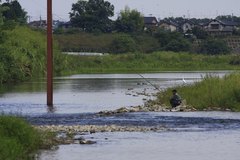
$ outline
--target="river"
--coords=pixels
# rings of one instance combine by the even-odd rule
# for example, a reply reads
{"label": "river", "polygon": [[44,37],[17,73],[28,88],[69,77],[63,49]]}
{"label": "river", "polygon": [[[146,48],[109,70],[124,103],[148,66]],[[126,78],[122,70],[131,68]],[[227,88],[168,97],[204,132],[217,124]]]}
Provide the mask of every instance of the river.
{"label": "river", "polygon": [[37,125],[109,125],[134,126],[163,126],[170,129],[166,131],[148,132],[128,132],[100,133],[85,135],[85,138],[94,139],[98,143],[93,145],[87,146],[76,144],[59,146],[59,149],[51,151],[42,151],[39,158],[41,160],[76,160],[80,159],[85,160],[120,160],[125,159],[130,160],[134,159],[143,160],[149,159],[154,160],[162,159],[171,160],[175,159],[186,160],[190,159],[199,160],[238,160],[240,155],[238,151],[240,147],[240,114],[229,112],[192,112],[186,113],[176,112],[156,113],[152,112],[142,113],[129,113],[104,117],[96,115],[95,113],[103,110],[113,110],[125,106],[129,106],[142,105],[147,99],[154,99],[154,95],[157,91],[178,85],[188,85],[200,80],[208,74],[213,74],[221,77],[230,72],[226,71],[213,71],[211,72],[169,72],[146,74],[94,74],[76,75],[65,77],[55,77],[54,82],[54,108],[49,108],[45,105],[46,101],[46,84],[44,79],[13,85],[3,86],[0,90],[0,111],[6,114],[16,114],[25,118],[31,123]]}

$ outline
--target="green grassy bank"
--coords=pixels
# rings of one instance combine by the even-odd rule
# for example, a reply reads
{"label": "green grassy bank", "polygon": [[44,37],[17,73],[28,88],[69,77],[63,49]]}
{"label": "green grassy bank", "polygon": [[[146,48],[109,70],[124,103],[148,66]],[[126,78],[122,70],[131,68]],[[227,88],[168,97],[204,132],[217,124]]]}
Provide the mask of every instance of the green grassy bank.
{"label": "green grassy bank", "polygon": [[[31,79],[33,77],[41,76],[45,75],[46,67],[46,38],[45,34],[38,31],[35,31],[25,26],[15,26],[15,28],[7,30],[0,30],[0,84],[13,82],[24,81]],[[54,62],[55,66],[54,73],[59,74],[62,70],[62,68],[66,67],[63,62],[64,57],[61,53],[59,49],[58,49],[55,44],[54,49]]]}
{"label": "green grassy bank", "polygon": [[[215,77],[210,75],[203,79],[203,81],[194,83],[193,85],[187,86],[182,86],[176,87],[176,88],[183,99],[185,99],[188,106],[196,108],[198,110],[202,110],[206,109],[211,110],[224,110],[229,109],[233,111],[240,111],[240,75],[239,73],[235,73],[224,77],[224,78]],[[169,97],[170,99],[172,93],[171,92],[173,88],[170,88],[165,91],[158,94],[158,97],[156,101],[157,103],[164,104],[169,106]]]}
{"label": "green grassy bank", "polygon": [[172,71],[183,71],[206,70],[235,70],[239,69],[239,64],[237,63],[232,64],[231,62],[236,59],[237,56],[233,55],[223,55],[213,56],[207,55],[186,53],[182,52],[178,53],[174,52],[156,52],[149,54],[144,54],[138,53],[113,55],[99,56],[67,56],[65,60],[66,66],[62,73],[66,75],[72,74],[89,73],[128,73],[149,72]]}
{"label": "green grassy bank", "polygon": [[51,140],[53,136],[50,133],[39,131],[35,129],[29,124],[24,120],[20,118],[9,116],[1,115],[0,118],[0,159],[3,160],[20,160],[33,159],[34,153],[36,153],[40,148],[44,149],[49,148],[52,144]]}

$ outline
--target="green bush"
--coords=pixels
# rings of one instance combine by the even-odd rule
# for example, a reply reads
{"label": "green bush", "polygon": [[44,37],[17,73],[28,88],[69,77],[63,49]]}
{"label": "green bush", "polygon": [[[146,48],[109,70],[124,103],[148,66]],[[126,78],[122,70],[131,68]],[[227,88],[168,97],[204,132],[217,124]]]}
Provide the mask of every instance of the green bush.
{"label": "green bush", "polygon": [[0,159],[13,160],[19,159],[19,160],[28,158],[29,154],[35,151],[39,148],[41,144],[41,140],[40,135],[37,131],[26,122],[20,118],[8,116],[0,116]]}
{"label": "green bush", "polygon": [[69,55],[64,59],[67,63],[64,69],[64,74],[68,74],[93,73],[119,73],[148,72],[171,71],[178,71],[201,70],[228,70],[239,69],[239,67],[237,66],[230,65],[229,62],[233,55],[217,55],[211,56],[209,55],[195,54],[180,52],[165,52],[157,52],[146,54],[137,52],[130,54],[105,55],[103,56],[79,56]]}
{"label": "green bush", "polygon": [[5,137],[1,137],[3,138],[0,138],[0,159],[5,160],[14,160],[18,157],[20,158],[18,159],[23,159],[24,155],[23,156],[23,151],[24,153],[22,145],[14,139],[9,138]]}
{"label": "green bush", "polygon": [[[0,45],[0,74],[1,72],[0,84],[6,82],[10,82],[21,81],[29,79],[34,76],[44,76],[46,69],[46,36],[39,32],[31,30],[30,28],[17,26],[14,30],[9,30],[1,31],[3,36],[4,41]],[[60,52],[55,45],[54,48],[54,55],[55,69],[55,73],[60,73],[63,67],[65,67],[63,61],[64,63],[64,56],[60,54]]]}
{"label": "green bush", "polygon": [[142,53],[149,53],[160,50],[160,44],[159,44],[157,39],[148,34],[138,34],[140,35],[135,35],[134,38],[136,42],[137,46],[137,50]]}
{"label": "green bush", "polygon": [[[224,78],[215,77],[210,75],[204,78],[201,82],[197,82],[192,85],[188,86],[182,86],[176,87],[176,88],[183,99],[185,99],[187,103],[187,105],[194,107],[199,110],[202,110],[210,108],[211,109],[222,109],[220,110],[230,109],[233,111],[240,111],[240,74],[236,73],[237,74],[232,74],[224,77]],[[159,93],[157,101],[162,104],[170,105],[169,104],[169,97],[170,97],[172,93],[171,92],[172,88],[170,88],[165,91],[160,93]]]}
{"label": "green bush", "polygon": [[229,64],[239,66],[240,64],[240,56],[239,55],[235,55],[237,56],[232,57],[229,63]]}
{"label": "green bush", "polygon": [[183,39],[175,40],[170,41],[165,47],[164,47],[166,51],[172,51],[177,52],[184,51],[188,51],[190,50],[190,46],[191,46],[189,41],[185,39],[181,38]]}
{"label": "green bush", "polygon": [[199,27],[194,27],[192,31],[192,32],[196,37],[198,39],[207,39],[208,37],[208,33],[201,28]]}
{"label": "green bush", "polygon": [[162,50],[171,51],[179,52],[182,51],[190,51],[191,45],[191,43],[186,39],[184,37],[181,33],[175,32],[166,31],[162,29],[158,29],[154,34],[154,37],[158,40],[161,46]]}
{"label": "green bush", "polygon": [[203,53],[211,55],[224,54],[229,54],[231,50],[230,49],[224,41],[217,39],[209,39],[205,40],[201,45],[200,48],[200,53]]}
{"label": "green bush", "polygon": [[123,34],[124,35],[117,35],[113,41],[112,40],[110,51],[113,53],[120,53],[135,52],[137,50],[137,46],[135,41],[131,36]]}
{"label": "green bush", "polygon": [[115,34],[104,34],[96,35],[92,33],[87,33],[77,30],[73,32],[75,33],[67,33],[69,32],[62,34],[55,34],[54,37],[58,43],[61,50],[63,51],[70,52],[68,51],[83,52],[109,52],[109,49],[112,42],[114,38]]}

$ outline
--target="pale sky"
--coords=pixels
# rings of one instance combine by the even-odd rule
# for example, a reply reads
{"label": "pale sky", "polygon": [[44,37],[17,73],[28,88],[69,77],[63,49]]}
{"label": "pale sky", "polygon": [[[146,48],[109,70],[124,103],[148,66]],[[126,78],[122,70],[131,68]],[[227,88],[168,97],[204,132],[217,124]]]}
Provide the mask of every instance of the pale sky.
{"label": "pale sky", "polygon": [[[125,6],[129,6],[132,9],[136,9],[141,12],[146,16],[152,15],[158,17],[156,18],[161,18],[173,16],[173,17],[184,16],[188,18],[196,17],[197,18],[203,18],[207,17],[210,18],[214,18],[218,15],[224,15],[229,14],[227,15],[233,14],[240,17],[240,0],[107,0],[115,6],[115,18],[117,15]],[[46,19],[46,6],[47,0],[18,0],[22,6],[28,13],[29,16],[31,16],[31,20],[35,20],[40,18],[40,15],[44,19]],[[54,19],[57,19],[65,21],[69,21],[69,14],[68,14],[71,10],[72,3],[76,3],[78,0],[53,0],[53,7]]]}

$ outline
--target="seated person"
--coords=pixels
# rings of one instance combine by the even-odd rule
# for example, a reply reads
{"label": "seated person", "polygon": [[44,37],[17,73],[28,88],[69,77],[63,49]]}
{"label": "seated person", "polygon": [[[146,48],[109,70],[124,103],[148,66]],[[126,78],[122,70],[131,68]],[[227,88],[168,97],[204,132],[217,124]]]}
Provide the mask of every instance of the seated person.
{"label": "seated person", "polygon": [[182,98],[178,95],[177,90],[173,89],[175,90],[172,90],[173,95],[172,96],[170,99],[170,103],[173,109],[174,108],[178,106],[182,103],[181,99]]}

